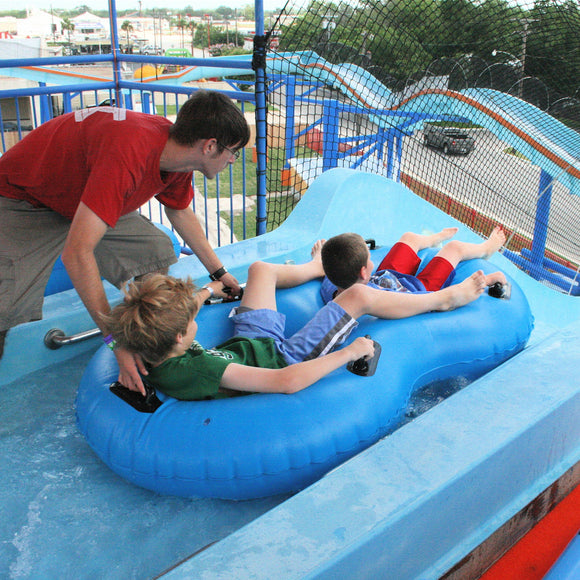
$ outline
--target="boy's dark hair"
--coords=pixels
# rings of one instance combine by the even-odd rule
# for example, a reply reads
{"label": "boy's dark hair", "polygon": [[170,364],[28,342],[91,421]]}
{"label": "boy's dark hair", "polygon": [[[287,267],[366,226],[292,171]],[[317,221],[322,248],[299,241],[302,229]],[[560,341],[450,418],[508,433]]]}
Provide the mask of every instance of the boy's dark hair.
{"label": "boy's dark hair", "polygon": [[216,138],[220,152],[226,147],[239,149],[245,147],[250,138],[250,130],[247,122],[241,111],[230,98],[218,92],[200,90],[193,94],[180,108],[175,122],[170,129],[170,137],[180,145],[192,146],[198,140]]}
{"label": "boy's dark hair", "polygon": [[178,334],[185,334],[189,324],[199,309],[200,303],[195,294],[196,287],[190,279],[182,280],[161,274],[152,274],[129,284],[125,290],[125,300],[118,305],[104,319],[115,341],[116,345],[142,357],[145,362],[157,364],[165,360],[175,346]]}
{"label": "boy's dark hair", "polygon": [[341,289],[345,289],[356,283],[360,275],[361,268],[367,265],[369,255],[367,246],[365,241],[360,235],[353,233],[345,233],[333,237],[326,241],[323,246],[321,252],[322,262],[325,274],[332,283]]}

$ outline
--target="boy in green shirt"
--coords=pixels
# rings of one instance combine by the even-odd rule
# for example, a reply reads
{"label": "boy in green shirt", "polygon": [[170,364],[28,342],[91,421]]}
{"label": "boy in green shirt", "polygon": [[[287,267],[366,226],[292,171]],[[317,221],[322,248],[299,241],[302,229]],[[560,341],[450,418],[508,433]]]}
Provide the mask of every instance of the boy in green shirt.
{"label": "boy in green shirt", "polygon": [[[148,382],[166,394],[180,399],[195,400],[228,396],[241,392],[294,393],[309,386],[334,370],[352,361],[374,356],[373,340],[360,337],[344,348],[337,350],[357,325],[356,319],[365,314],[388,319],[403,318],[434,310],[445,311],[465,305],[480,296],[487,286],[487,277],[480,270],[459,284],[429,294],[401,294],[385,292],[360,284],[351,286],[326,305],[300,330],[288,339],[284,334],[285,316],[276,308],[276,289],[293,287],[324,276],[321,255],[322,239],[312,247],[312,259],[304,264],[274,264],[258,261],[250,266],[246,288],[239,306],[234,309],[231,316],[235,326],[234,337],[212,349],[205,349],[194,340],[197,332],[196,314],[205,300],[212,296],[226,298],[221,282],[213,282],[196,291],[191,281],[185,281],[159,274],[152,275],[129,285],[124,302],[114,308],[107,321],[116,344],[141,357],[146,364]],[[137,383],[125,386],[133,390],[140,390]]]}

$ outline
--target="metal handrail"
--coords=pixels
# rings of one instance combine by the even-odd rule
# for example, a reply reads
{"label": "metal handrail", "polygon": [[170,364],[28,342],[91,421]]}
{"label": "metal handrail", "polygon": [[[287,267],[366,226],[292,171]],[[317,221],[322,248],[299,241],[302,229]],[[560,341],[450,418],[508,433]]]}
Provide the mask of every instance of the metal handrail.
{"label": "metal handrail", "polygon": [[52,350],[57,350],[63,346],[80,342],[93,338],[102,334],[99,328],[85,331],[74,335],[68,336],[61,329],[54,328],[47,332],[44,338],[44,343],[46,347]]}

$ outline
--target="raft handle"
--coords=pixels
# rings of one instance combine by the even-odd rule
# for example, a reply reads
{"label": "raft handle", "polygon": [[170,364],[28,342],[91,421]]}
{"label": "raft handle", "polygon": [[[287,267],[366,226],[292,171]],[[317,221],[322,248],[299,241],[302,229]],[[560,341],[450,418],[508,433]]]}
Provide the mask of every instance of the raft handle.
{"label": "raft handle", "polygon": [[62,330],[54,328],[47,332],[44,338],[44,343],[46,347],[52,350],[56,350],[66,345],[73,344],[101,335],[101,330],[97,328],[79,333],[71,336],[66,336]]}
{"label": "raft handle", "polygon": [[163,404],[157,396],[153,386],[143,380],[144,387],[147,395],[143,396],[140,392],[130,390],[119,382],[115,382],[109,387],[110,391],[116,395],[131,406],[136,410],[143,413],[153,413]]}
{"label": "raft handle", "polygon": [[[369,359],[361,358],[347,364],[347,370],[359,376],[374,376],[381,353],[381,347],[379,343],[373,340],[373,343],[375,351],[374,355]],[[364,335],[368,339],[372,339],[370,335]]]}

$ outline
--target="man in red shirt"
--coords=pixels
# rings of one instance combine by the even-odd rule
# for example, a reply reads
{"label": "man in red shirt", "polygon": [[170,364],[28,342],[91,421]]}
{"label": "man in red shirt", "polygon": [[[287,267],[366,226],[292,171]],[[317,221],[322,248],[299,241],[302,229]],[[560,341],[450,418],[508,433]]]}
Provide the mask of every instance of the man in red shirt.
{"label": "man in red shirt", "polygon": [[[176,260],[171,240],[135,210],[154,197],[165,206],[165,212],[175,229],[192,249],[214,279],[240,293],[238,281],[227,272],[209,244],[191,206],[193,197],[192,173],[195,169],[211,180],[237,158],[237,151],[247,144],[250,134],[244,116],[229,98],[217,92],[197,91],[181,108],[174,124],[165,118],[111,107],[87,109],[60,116],[38,127],[0,158],[0,357],[8,329],[18,324],[41,318],[44,289],[59,253],[74,286],[105,338],[110,334],[101,316],[110,312],[101,277],[120,287],[133,277],[156,271],[165,271]],[[144,391],[138,371],[146,372],[140,360],[122,349],[115,349],[120,369],[119,380],[129,388]]]}

